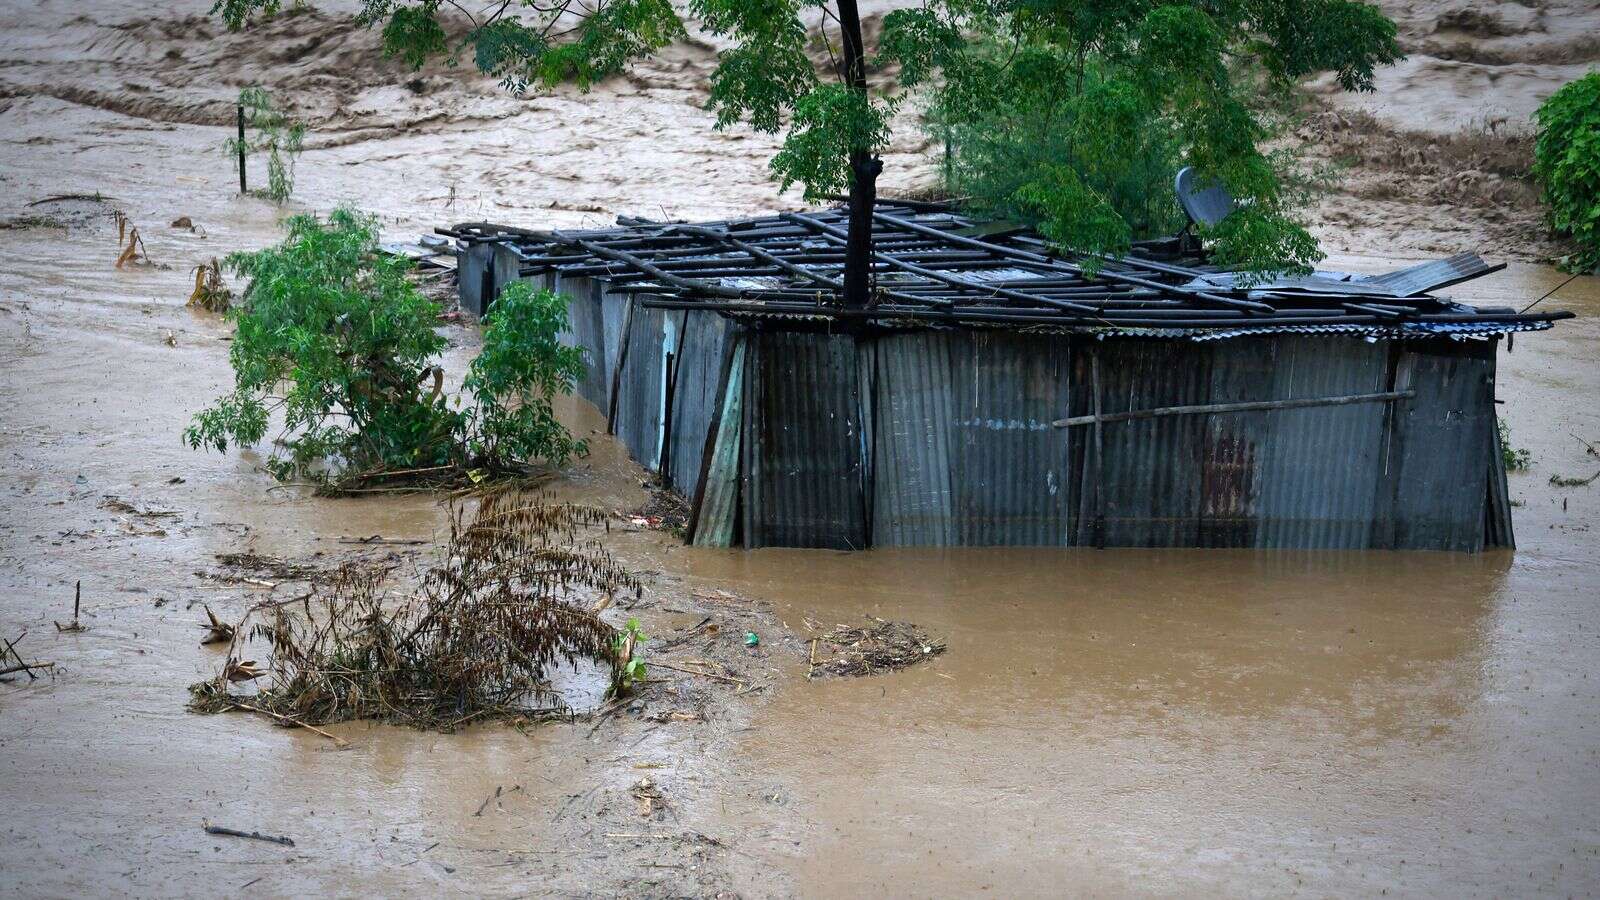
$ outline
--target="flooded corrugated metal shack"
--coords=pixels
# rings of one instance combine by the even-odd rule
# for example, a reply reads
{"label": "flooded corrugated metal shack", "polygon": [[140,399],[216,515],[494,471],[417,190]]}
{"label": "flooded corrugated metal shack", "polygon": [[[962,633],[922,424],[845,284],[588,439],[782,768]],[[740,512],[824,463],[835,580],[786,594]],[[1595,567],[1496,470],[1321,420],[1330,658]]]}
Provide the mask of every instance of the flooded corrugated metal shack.
{"label": "flooded corrugated metal shack", "polygon": [[1122,258],[1093,273],[1058,261],[1035,235],[969,238],[971,221],[938,209],[888,207],[877,255],[910,273],[878,275],[879,304],[862,311],[839,310],[826,291],[840,263],[837,211],[690,226],[632,220],[613,230],[548,234],[487,226],[457,226],[464,304],[481,313],[512,279],[531,279],[568,297],[567,342],[585,349],[591,366],[576,390],[599,409],[635,459],[692,502],[689,541],[705,546],[863,548],[875,546],[1017,546],[1482,549],[1514,541],[1494,409],[1496,351],[1506,334],[1545,328],[1562,316],[1460,306],[1428,292],[1495,269],[1469,254],[1371,278],[1326,273],[1245,287],[1207,267]]}

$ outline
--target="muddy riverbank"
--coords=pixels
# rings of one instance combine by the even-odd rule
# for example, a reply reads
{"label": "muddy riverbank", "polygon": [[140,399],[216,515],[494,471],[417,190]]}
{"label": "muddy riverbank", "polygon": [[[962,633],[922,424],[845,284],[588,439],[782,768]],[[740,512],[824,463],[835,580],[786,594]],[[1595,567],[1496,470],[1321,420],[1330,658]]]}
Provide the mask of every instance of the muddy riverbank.
{"label": "muddy riverbank", "polygon": [[[726,605],[762,604],[763,647],[744,648],[741,629],[719,628],[709,655],[740,671],[758,691],[662,669],[660,693],[605,720],[436,734],[354,723],[334,728],[352,748],[246,716],[188,714],[185,687],[215,670],[218,654],[198,646],[201,603],[235,614],[268,588],[196,577],[225,552],[330,560],[351,553],[426,551],[446,528],[436,497],[318,500],[275,486],[250,454],[196,454],[180,444],[181,425],[229,383],[226,324],[183,307],[197,262],[275,239],[275,208],[236,197],[213,108],[236,90],[222,63],[241,56],[240,78],[272,70],[269,50],[201,38],[193,26],[127,25],[111,5],[51,2],[10,10],[0,47],[0,218],[17,219],[48,195],[103,192],[139,226],[154,265],[116,269],[115,227],[105,216],[0,231],[0,633],[59,668],[54,677],[0,683],[0,794],[7,808],[0,888],[13,895],[350,893],[806,895],[1049,894],[1589,894],[1600,888],[1600,486],[1557,487],[1550,477],[1589,477],[1600,465],[1583,443],[1600,440],[1600,282],[1579,278],[1542,304],[1581,315],[1502,354],[1498,391],[1514,444],[1530,451],[1530,470],[1510,476],[1519,550],[1489,555],[1136,551],[727,552],[686,549],[658,531],[617,529],[608,546],[648,580],[640,615],[651,634],[669,641]],[[301,163],[295,210],[352,202],[381,213],[396,237],[480,215],[521,224],[599,222],[616,212],[702,216],[750,213],[786,202],[760,176],[771,142],[751,134],[705,138],[694,102],[705,50],[692,48],[612,87],[606,111],[575,95],[517,103],[435,72],[421,94],[377,71],[366,92],[318,79],[366,51],[306,33],[296,88],[328,108]],[[900,674],[808,681],[805,658],[777,637],[870,615],[916,622],[949,644],[948,652]],[[607,438],[593,409],[570,401],[561,413],[595,451],[550,487],[557,495],[627,512],[648,500],[643,473]],[[1526,305],[1566,277],[1522,262],[1457,290],[1468,302]],[[447,325],[446,369],[458,379],[477,344],[475,328]],[[204,834],[200,821],[294,837],[294,848]],[[81,579],[86,632],[58,634]],[[1379,272],[1398,260],[1335,255],[1332,267]],[[428,543],[374,549],[344,542],[371,536]],[[915,173],[913,141],[888,168]]]}

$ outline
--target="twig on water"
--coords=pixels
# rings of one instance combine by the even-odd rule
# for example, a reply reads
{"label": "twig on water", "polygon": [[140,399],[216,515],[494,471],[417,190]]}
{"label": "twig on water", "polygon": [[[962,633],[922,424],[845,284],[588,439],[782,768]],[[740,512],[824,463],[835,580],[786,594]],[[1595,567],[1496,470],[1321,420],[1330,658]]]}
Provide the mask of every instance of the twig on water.
{"label": "twig on water", "polygon": [[202,825],[205,832],[215,835],[232,836],[274,843],[294,848],[295,842],[287,836],[276,836],[263,834],[259,832],[245,832],[240,830],[214,825],[203,819]]}
{"label": "twig on water", "polygon": [[596,714],[594,723],[587,736],[592,737],[605,721],[626,703],[629,698],[619,697],[612,700]]}
{"label": "twig on water", "polygon": [[43,662],[27,663],[15,649],[14,643],[26,635],[26,630],[14,640],[5,640],[5,651],[0,653],[0,665],[3,665],[7,657],[15,659],[16,664],[0,669],[0,677],[20,671],[26,672],[30,680],[36,680],[38,676],[34,674],[33,669],[53,669],[54,662]]}
{"label": "twig on water", "polygon": [[743,680],[718,674],[673,666],[653,659],[650,663],[651,667],[665,669],[686,674],[690,674],[737,685],[743,685]]}
{"label": "twig on water", "polygon": [[390,539],[382,537],[380,533],[368,537],[352,538],[339,538],[337,543],[344,544],[371,545],[391,545],[412,546],[425,545],[427,541],[420,539]]}
{"label": "twig on water", "polygon": [[484,800],[473,815],[480,818],[491,801],[501,796],[503,786],[497,786],[495,792]]}
{"label": "twig on water", "polygon": [[1600,478],[1600,470],[1586,478],[1569,477],[1555,474],[1550,477],[1549,483],[1557,486],[1568,487],[1587,486]]}
{"label": "twig on water", "polygon": [[32,671],[34,669],[53,669],[55,664],[52,662],[35,663],[30,664],[24,663],[11,666],[0,669],[0,676],[11,674],[20,671],[26,671],[32,680],[37,678]]}
{"label": "twig on water", "polygon": [[291,726],[303,728],[333,741],[337,747],[342,749],[349,746],[347,741],[331,733],[297,719],[242,702],[232,698],[227,698],[228,704],[234,708],[239,710],[257,713]]}
{"label": "twig on water", "polygon": [[509,791],[503,791],[503,786],[497,786],[494,793],[485,799],[474,814],[474,817],[481,817],[489,804],[502,796],[520,792],[522,789],[522,785],[516,785]]}

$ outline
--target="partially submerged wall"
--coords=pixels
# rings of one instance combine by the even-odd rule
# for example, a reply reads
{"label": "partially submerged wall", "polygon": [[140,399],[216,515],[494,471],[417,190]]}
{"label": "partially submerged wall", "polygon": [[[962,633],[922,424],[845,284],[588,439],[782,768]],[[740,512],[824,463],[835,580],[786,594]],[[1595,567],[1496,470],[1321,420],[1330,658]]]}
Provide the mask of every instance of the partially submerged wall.
{"label": "partially submerged wall", "polygon": [[[693,501],[691,536],[695,544],[860,549],[877,545],[1479,549],[1511,544],[1510,515],[1494,425],[1493,390],[1496,340],[1369,341],[1340,335],[1274,334],[1214,341],[1024,334],[1010,331],[922,330],[859,336],[815,331],[745,330],[712,311],[649,309],[642,294],[618,292],[597,279],[569,278],[551,285],[569,297],[568,343],[586,349],[591,369],[577,390],[600,409],[635,459]],[[1205,412],[1059,426],[1060,420],[1177,407],[1374,396],[1389,398],[1239,411]]]}

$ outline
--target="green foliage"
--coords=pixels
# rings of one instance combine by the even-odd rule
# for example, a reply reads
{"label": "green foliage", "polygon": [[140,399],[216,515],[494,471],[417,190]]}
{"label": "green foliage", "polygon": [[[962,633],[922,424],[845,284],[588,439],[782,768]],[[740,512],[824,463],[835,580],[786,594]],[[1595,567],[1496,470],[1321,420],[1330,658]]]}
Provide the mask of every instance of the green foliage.
{"label": "green foliage", "polygon": [[1003,5],[1010,13],[976,27],[954,28],[968,4],[938,3],[925,10],[888,17],[881,45],[920,82],[937,68],[946,76],[934,92],[929,122],[949,147],[948,187],[991,215],[1035,224],[1067,250],[1093,255],[1126,251],[1132,240],[1171,235],[1185,223],[1172,189],[1177,170],[1187,165],[1222,183],[1242,204],[1232,216],[1203,233],[1218,264],[1251,272],[1305,271],[1321,257],[1311,236],[1294,218],[1307,180],[1292,156],[1260,149],[1273,137],[1293,78],[1329,70],[1349,89],[1370,89],[1373,68],[1397,59],[1393,25],[1372,7],[1344,0],[1306,3],[1271,0],[1241,5],[1201,6],[1157,0],[1094,4],[1024,0]]}
{"label": "green foliage", "polygon": [[333,491],[406,475],[427,475],[446,482],[467,473],[512,472],[539,458],[559,466],[586,449],[556,422],[549,403],[556,392],[569,389],[582,372],[582,355],[556,342],[566,317],[564,303],[547,292],[512,291],[485,333],[486,352],[473,363],[466,380],[472,403],[464,410],[451,407],[443,391],[443,370],[431,362],[446,343],[433,329],[440,309],[409,282],[407,260],[377,252],[377,221],[350,210],[338,210],[325,223],[304,215],[287,220],[287,239],[279,247],[228,256],[225,266],[252,281],[242,301],[229,312],[237,327],[229,356],[236,374],[234,390],[197,415],[183,435],[190,447],[226,451],[229,445],[255,445],[265,437],[273,414],[281,414],[283,426],[266,466],[280,481],[304,476]]}
{"label": "green foliage", "polygon": [[240,91],[238,102],[244,108],[248,133],[242,142],[238,137],[231,137],[225,143],[225,152],[234,155],[263,152],[267,153],[268,187],[254,192],[281,205],[292,195],[296,159],[302,150],[306,127],[302,122],[288,119],[276,106],[269,92],[259,87],[251,87]]}
{"label": "green foliage", "polygon": [[280,480],[312,471],[331,458],[359,471],[439,466],[447,463],[453,415],[441,397],[423,395],[420,383],[432,374],[428,360],[445,347],[432,328],[438,309],[408,282],[404,260],[376,253],[377,223],[343,209],[324,224],[307,215],[287,220],[287,238],[281,246],[228,256],[224,265],[252,282],[243,302],[230,313],[237,326],[229,357],[235,371],[235,389],[197,417],[184,436],[190,445],[225,451],[230,444],[252,445],[265,437],[271,412],[281,411],[288,439],[280,444],[288,456],[273,455],[268,467]]}
{"label": "green foliage", "polygon": [[625,695],[638,685],[647,681],[647,665],[643,657],[643,645],[648,639],[636,618],[630,618],[623,629],[614,636],[612,655],[616,665],[611,693],[617,696]]}
{"label": "green foliage", "polygon": [[853,176],[847,160],[852,151],[861,149],[875,154],[888,144],[888,120],[892,104],[873,103],[866,95],[841,85],[819,85],[795,101],[791,130],[785,144],[771,162],[770,168],[781,180],[781,191],[796,182],[804,183],[808,199],[847,189]]}
{"label": "green foliage", "polygon": [[1576,245],[1575,252],[1563,261],[1568,271],[1583,272],[1600,270],[1600,70],[1568,83],[1547,99],[1537,111],[1538,132],[1535,146],[1533,172],[1543,189],[1552,225],[1557,232],[1570,237]]}
{"label": "green foliage", "polygon": [[574,439],[555,417],[551,401],[556,394],[569,390],[585,373],[584,350],[563,345],[557,339],[567,320],[567,299],[547,290],[534,290],[530,282],[520,281],[507,286],[495,303],[482,350],[472,363],[464,383],[467,390],[475,399],[468,435],[468,454],[474,459],[501,460],[544,459],[559,466],[588,451],[585,441]]}
{"label": "green foliage", "polygon": [[1396,39],[1396,26],[1374,5],[1346,0],[1300,0],[1256,4],[1250,11],[1244,28],[1254,28],[1261,38],[1248,41],[1248,46],[1272,76],[1284,83],[1317,72],[1332,71],[1343,90],[1370,92],[1374,89],[1373,76],[1376,66],[1393,64],[1401,58]]}
{"label": "green foliage", "polygon": [[1087,251],[1114,251],[1126,247],[1131,240],[1173,234],[1185,223],[1172,186],[1182,146],[1174,124],[1158,115],[1129,84],[1107,80],[1099,67],[1086,69],[1082,96],[1058,89],[1061,84],[1076,84],[1075,60],[1055,48],[1021,48],[1009,60],[990,57],[970,61],[965,79],[950,82],[938,99],[936,119],[956,124],[937,126],[952,146],[951,192],[968,198],[982,212],[1000,218],[1035,224],[1060,244]]}
{"label": "green foliage", "polygon": [[[1272,135],[1269,111],[1302,76],[1329,71],[1346,90],[1371,90],[1374,69],[1399,58],[1394,26],[1376,7],[1356,0],[1274,0],[1197,4],[1181,0],[934,0],[886,14],[872,61],[888,86],[866,91],[835,51],[855,45],[843,32],[846,10],[825,0],[687,0],[687,13],[725,45],[710,79],[710,103],[718,128],[744,121],[761,132],[788,131],[771,169],[784,186],[802,182],[810,198],[851,186],[858,172],[846,160],[874,157],[888,144],[890,117],[913,88],[933,93],[932,118],[951,143],[954,181],[988,211],[1037,223],[1065,249],[1091,255],[1124,249],[1132,239],[1177,230],[1171,178],[1185,164],[1227,187],[1245,208],[1206,237],[1222,262],[1252,270],[1304,270],[1319,257],[1311,237],[1294,219],[1294,173],[1259,150]],[[366,0],[357,21],[384,27],[384,50],[415,67],[436,56],[453,63],[465,55],[514,91],[572,81],[587,86],[685,35],[683,19],[669,0],[516,0],[477,11],[440,0]],[[217,0],[213,8],[233,29],[280,10],[280,0]],[[820,31],[831,62],[821,69],[811,61],[806,21],[813,7],[820,9]],[[438,17],[446,10],[469,18],[464,38],[452,43]]]}
{"label": "green foliage", "polygon": [[1509,472],[1526,470],[1531,462],[1531,453],[1526,449],[1513,447],[1508,424],[1503,417],[1496,417],[1496,424],[1504,469]]}

